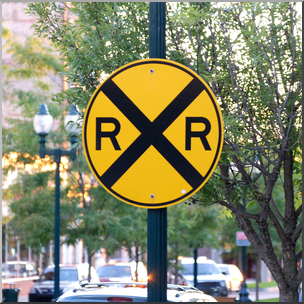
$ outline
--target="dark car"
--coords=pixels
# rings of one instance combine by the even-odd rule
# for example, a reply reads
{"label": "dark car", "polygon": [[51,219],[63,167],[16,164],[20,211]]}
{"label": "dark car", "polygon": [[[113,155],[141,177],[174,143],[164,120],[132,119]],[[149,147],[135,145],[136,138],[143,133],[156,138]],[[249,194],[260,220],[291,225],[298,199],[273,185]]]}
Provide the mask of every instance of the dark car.
{"label": "dark car", "polygon": [[[121,287],[122,285],[126,286],[128,282],[127,280],[123,285],[121,280],[117,282],[101,282],[96,284],[90,283],[80,283],[79,287],[68,291],[58,298],[55,302],[147,302],[147,288],[139,288],[138,285],[148,285],[144,283],[133,282],[135,287]],[[218,302],[212,297],[195,288],[169,284],[167,288],[167,302]]]}
{"label": "dark car", "polygon": [[[35,283],[32,287],[29,293],[29,302],[50,302],[54,297],[54,272],[55,266],[51,265],[46,268],[41,275],[39,279]],[[64,291],[68,290],[77,286],[80,281],[88,279],[88,264],[86,263],[77,265],[67,266],[60,265],[60,294],[64,294]],[[99,282],[98,276],[95,269],[91,266],[91,277],[93,282]]]}

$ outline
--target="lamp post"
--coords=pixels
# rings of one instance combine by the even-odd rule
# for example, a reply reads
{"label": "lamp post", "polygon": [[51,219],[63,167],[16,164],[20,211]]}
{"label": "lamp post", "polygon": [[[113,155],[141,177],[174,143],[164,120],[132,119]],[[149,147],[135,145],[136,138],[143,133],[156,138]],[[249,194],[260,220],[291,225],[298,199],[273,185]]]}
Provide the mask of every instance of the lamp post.
{"label": "lamp post", "polygon": [[[59,282],[60,280],[59,268],[60,258],[60,182],[59,169],[61,161],[61,156],[70,156],[71,160],[75,161],[76,157],[76,147],[69,150],[63,150],[59,148],[51,150],[45,150],[46,137],[49,133],[51,129],[53,121],[53,117],[49,113],[47,106],[45,104],[41,104],[38,112],[35,116],[33,122],[34,127],[35,131],[40,137],[39,141],[40,145],[39,154],[40,158],[45,158],[46,155],[53,155],[56,163],[55,180],[55,229],[54,246],[55,244],[54,253],[55,264],[54,279],[54,299],[60,296]],[[71,135],[70,141],[72,145],[77,142],[76,133],[77,129],[77,125],[70,123],[69,125],[68,122],[71,121],[76,122],[78,118],[78,113],[72,104],[69,114],[65,118],[65,125],[66,129]]]}
{"label": "lamp post", "polygon": [[[243,261],[242,259],[243,267],[243,272],[244,280],[241,285],[242,286],[240,290],[239,291],[239,301],[242,302],[251,302],[251,299],[247,296],[249,296],[249,292],[247,288],[246,279],[246,246],[244,246],[242,247],[243,255]],[[246,201],[244,197],[243,200],[244,210],[246,213]]]}
{"label": "lamp post", "polygon": [[[242,264],[244,279],[243,283],[245,284],[246,282],[246,276],[247,278],[246,271],[246,246],[243,246],[242,249]],[[244,212],[246,212],[246,200],[243,196],[243,200]]]}
{"label": "lamp post", "polygon": [[[242,283],[241,288],[239,291],[239,302],[251,302],[251,299],[248,297],[249,293],[246,282],[246,246],[242,246],[242,264],[244,280]],[[251,168],[251,171],[254,177],[258,175],[260,171],[255,167],[252,165],[251,165],[247,167]],[[235,165],[236,164],[232,164],[231,169],[232,173],[238,172],[238,170]],[[243,199],[244,212],[246,212],[246,200],[244,196]],[[258,159],[256,155],[255,156],[255,162],[258,162]]]}

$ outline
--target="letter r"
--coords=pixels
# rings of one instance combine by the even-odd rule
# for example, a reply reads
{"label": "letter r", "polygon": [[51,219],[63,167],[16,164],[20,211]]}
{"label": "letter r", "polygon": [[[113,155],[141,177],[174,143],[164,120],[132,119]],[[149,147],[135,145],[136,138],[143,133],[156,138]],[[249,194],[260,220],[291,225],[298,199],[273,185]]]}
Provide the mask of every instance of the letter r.
{"label": "letter r", "polygon": [[[206,138],[206,137],[209,133],[211,129],[211,125],[208,119],[203,117],[186,117],[186,150],[191,150],[191,138],[194,137],[199,137],[206,151],[207,150],[211,150],[210,146]],[[192,124],[195,123],[201,123],[205,125],[205,129],[202,131],[192,131]]]}
{"label": "letter r", "polygon": [[[118,120],[112,117],[97,117],[96,120],[96,150],[101,150],[101,142],[103,137],[106,138],[106,137],[110,138],[115,150],[121,150],[121,149],[116,138],[116,137],[120,130],[120,124]],[[102,124],[104,124],[105,123],[109,123],[114,124],[115,127],[113,131],[102,131]]]}

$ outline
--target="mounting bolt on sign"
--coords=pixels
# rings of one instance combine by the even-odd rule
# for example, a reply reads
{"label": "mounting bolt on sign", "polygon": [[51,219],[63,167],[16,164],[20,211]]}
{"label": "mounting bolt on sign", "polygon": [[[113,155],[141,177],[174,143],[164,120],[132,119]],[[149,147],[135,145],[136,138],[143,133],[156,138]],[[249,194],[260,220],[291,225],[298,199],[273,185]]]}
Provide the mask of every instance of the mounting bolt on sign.
{"label": "mounting bolt on sign", "polygon": [[130,63],[116,70],[96,89],[87,107],[83,124],[83,144],[86,157],[92,172],[103,187],[113,195],[124,202],[138,207],[149,208],[164,208],[178,203],[190,197],[202,187],[211,176],[218,162],[221,153],[223,142],[223,123],[221,113],[214,95],[206,82],[190,69],[178,63],[164,59],[146,59]]}

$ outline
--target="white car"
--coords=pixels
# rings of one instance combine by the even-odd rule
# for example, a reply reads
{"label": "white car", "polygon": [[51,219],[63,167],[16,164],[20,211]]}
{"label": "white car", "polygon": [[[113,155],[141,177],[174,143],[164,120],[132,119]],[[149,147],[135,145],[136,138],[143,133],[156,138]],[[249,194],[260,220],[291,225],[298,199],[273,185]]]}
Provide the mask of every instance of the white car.
{"label": "white car", "polygon": [[[225,277],[218,268],[216,263],[212,260],[210,260],[205,257],[197,257],[197,288],[207,294],[212,296],[225,297],[228,295],[228,290]],[[194,286],[194,258],[181,258],[182,274],[186,280],[189,286]]]}
{"label": "white car", "polygon": [[[26,261],[18,261],[20,262],[14,261],[9,261],[6,263],[2,263],[2,279],[9,278],[17,277],[18,271],[18,265],[19,267],[19,277],[25,277],[34,276],[38,275],[38,271],[34,263],[30,263]],[[4,271],[7,270],[7,272]]]}
{"label": "white car", "polygon": [[226,280],[228,285],[228,289],[231,291],[238,291],[241,289],[241,285],[243,281],[243,276],[241,272],[237,266],[232,264],[217,264],[218,267],[222,273],[226,276]]}
{"label": "white car", "polygon": [[[101,282],[96,284],[92,283],[80,283],[79,287],[68,291],[58,298],[55,302],[147,302],[147,288],[131,287],[120,287],[122,284],[122,280],[117,282]],[[201,292],[195,288],[169,284],[167,287],[167,302],[217,302],[214,298]],[[135,283],[134,285],[141,285],[147,286],[147,283]]]}

